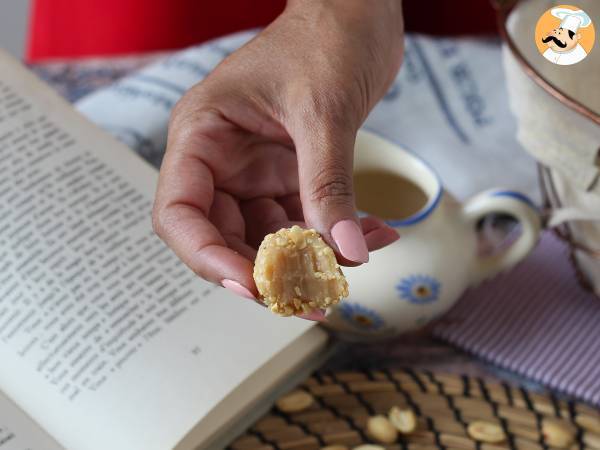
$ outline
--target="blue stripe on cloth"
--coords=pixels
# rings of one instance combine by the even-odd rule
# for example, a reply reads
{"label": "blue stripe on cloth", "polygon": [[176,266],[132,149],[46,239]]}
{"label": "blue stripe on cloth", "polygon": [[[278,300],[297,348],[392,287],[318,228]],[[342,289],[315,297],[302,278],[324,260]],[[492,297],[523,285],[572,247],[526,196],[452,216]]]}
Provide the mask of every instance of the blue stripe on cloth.
{"label": "blue stripe on cloth", "polygon": [[470,143],[469,139],[467,135],[461,127],[452,111],[441,86],[435,75],[431,65],[418,41],[419,37],[414,37],[410,39],[410,44],[413,48],[421,63],[424,71],[437,101],[448,123],[460,140],[464,143]]}
{"label": "blue stripe on cloth", "polygon": [[140,74],[137,74],[130,79],[144,82],[149,84],[153,84],[167,89],[172,91],[180,95],[182,95],[188,90],[171,82],[162,79],[157,77]]}

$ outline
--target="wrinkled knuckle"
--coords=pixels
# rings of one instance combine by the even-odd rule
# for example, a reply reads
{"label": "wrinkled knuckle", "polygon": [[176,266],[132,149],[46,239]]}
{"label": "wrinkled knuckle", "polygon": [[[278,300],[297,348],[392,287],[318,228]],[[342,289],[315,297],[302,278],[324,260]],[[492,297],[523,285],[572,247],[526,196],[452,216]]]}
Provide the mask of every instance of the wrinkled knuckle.
{"label": "wrinkled knuckle", "polygon": [[339,203],[346,203],[353,200],[352,180],[350,175],[337,168],[333,168],[329,167],[325,167],[315,176],[311,192],[311,200],[316,202]]}

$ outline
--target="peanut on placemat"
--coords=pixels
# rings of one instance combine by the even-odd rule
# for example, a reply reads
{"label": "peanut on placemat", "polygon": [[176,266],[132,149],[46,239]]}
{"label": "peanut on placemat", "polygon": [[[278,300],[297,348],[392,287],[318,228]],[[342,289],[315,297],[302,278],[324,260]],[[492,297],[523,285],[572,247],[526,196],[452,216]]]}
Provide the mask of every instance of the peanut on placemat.
{"label": "peanut on placemat", "polygon": [[272,411],[260,419],[248,431],[229,446],[230,450],[296,450],[421,450],[438,449],[493,450],[508,449],[531,450],[560,449],[600,449],[600,412],[583,404],[561,400],[548,394],[529,392],[526,388],[465,376],[405,369],[389,371],[335,372],[318,374],[310,378],[295,390],[281,397]]}
{"label": "peanut on placemat", "polygon": [[294,226],[288,229],[282,229],[265,237],[259,248],[255,262],[254,279],[261,298],[272,312],[284,316],[299,314],[307,314],[317,309],[323,309],[336,304],[343,298],[348,296],[348,285],[338,264],[333,251],[315,230],[308,230]]}

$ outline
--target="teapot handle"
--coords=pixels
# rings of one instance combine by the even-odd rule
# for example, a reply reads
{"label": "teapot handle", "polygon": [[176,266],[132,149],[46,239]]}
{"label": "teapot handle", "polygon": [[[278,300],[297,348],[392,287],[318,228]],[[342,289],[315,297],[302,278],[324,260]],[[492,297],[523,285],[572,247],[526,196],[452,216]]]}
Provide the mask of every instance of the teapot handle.
{"label": "teapot handle", "polygon": [[496,213],[502,213],[515,218],[521,225],[521,235],[505,249],[499,253],[487,256],[477,256],[471,272],[471,284],[476,284],[502,271],[510,268],[525,257],[534,247],[538,240],[542,223],[539,211],[531,200],[520,192],[494,189],[480,193],[466,202],[463,206],[463,214],[474,231],[479,220],[489,214]]}

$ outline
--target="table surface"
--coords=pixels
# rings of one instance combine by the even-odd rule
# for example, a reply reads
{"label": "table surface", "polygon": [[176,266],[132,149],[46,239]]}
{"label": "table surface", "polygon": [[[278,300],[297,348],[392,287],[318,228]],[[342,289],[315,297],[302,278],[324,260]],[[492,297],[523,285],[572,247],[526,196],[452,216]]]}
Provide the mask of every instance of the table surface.
{"label": "table surface", "polygon": [[[543,390],[540,385],[486,363],[439,340],[433,338],[425,329],[424,331],[403,336],[391,341],[380,343],[358,344],[342,343],[340,348],[325,365],[324,370],[339,370],[411,367],[417,369],[427,369],[432,371],[457,373],[500,380],[513,384],[523,385],[532,390]],[[30,68],[68,100],[74,102],[87,94],[114,82],[133,71],[164,56],[165,52],[140,56],[132,56],[116,58],[102,58],[31,65]]]}

